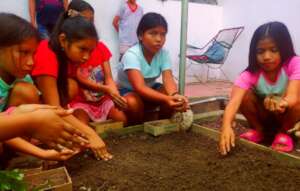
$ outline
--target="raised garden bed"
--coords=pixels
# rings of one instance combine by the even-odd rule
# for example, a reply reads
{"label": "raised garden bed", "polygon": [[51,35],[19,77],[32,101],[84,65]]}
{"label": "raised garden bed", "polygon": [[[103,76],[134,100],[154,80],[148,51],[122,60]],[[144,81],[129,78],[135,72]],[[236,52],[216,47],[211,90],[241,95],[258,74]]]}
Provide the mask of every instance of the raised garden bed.
{"label": "raised garden bed", "polygon": [[62,168],[58,168],[44,171],[31,172],[26,174],[26,171],[24,179],[25,181],[29,186],[28,190],[33,190],[33,189],[41,191],[72,191],[72,182],[67,171],[64,167],[60,167]]}
{"label": "raised garden bed", "polygon": [[[300,182],[300,165],[294,158],[289,161],[281,157],[277,157],[267,150],[263,150],[238,144],[232,153],[226,157],[220,156],[217,150],[217,143],[213,138],[216,134],[208,132],[195,124],[192,128],[194,132],[177,132],[170,134],[154,137],[143,132],[133,133],[135,131],[142,131],[143,127],[137,125],[133,132],[131,128],[127,130],[130,134],[118,132],[120,135],[109,136],[106,140],[109,149],[114,155],[114,159],[107,162],[94,160],[89,154],[83,154],[67,162],[67,167],[73,181],[73,190],[173,190],[265,190],[299,190]],[[200,120],[199,115],[196,119]]]}

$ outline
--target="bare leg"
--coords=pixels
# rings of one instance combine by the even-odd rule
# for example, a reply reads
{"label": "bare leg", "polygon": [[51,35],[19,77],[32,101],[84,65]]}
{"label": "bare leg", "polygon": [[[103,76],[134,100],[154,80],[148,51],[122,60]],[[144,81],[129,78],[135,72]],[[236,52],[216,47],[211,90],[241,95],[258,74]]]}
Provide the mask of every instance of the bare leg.
{"label": "bare leg", "polygon": [[128,119],[128,124],[132,125],[134,124],[138,124],[144,121],[144,104],[140,96],[132,91],[124,96],[127,101],[128,106],[128,110],[126,112]]}
{"label": "bare leg", "polygon": [[73,114],[76,118],[82,122],[82,123],[87,124],[89,123],[90,119],[87,113],[82,109],[76,109]]}
{"label": "bare leg", "polygon": [[17,106],[23,104],[35,104],[40,103],[40,97],[39,99],[38,89],[32,84],[25,82],[19,82],[17,83],[16,83],[10,93],[9,101],[8,102],[8,106]]}
{"label": "bare leg", "polygon": [[281,126],[280,131],[285,132],[290,129],[294,126],[296,122],[300,121],[300,102],[293,107],[288,109],[285,113],[281,114],[278,115],[278,118],[281,123]]}
{"label": "bare leg", "polygon": [[111,119],[116,120],[114,121],[119,121],[123,122],[124,126],[128,125],[127,124],[127,118],[124,112],[115,107],[112,107],[110,111],[109,110],[108,118]]}
{"label": "bare leg", "polygon": [[265,121],[267,117],[266,111],[267,112],[264,108],[261,102],[262,101],[259,101],[257,97],[252,91],[248,91],[244,97],[241,104],[240,109],[241,113],[245,116],[251,128],[252,128],[262,133],[263,133],[264,126],[263,128],[264,123],[264,119]]}

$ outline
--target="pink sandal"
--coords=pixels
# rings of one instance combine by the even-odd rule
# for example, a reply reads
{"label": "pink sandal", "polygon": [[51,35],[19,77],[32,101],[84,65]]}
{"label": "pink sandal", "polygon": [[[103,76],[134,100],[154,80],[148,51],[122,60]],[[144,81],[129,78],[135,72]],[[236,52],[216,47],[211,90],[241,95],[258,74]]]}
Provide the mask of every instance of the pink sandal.
{"label": "pink sandal", "polygon": [[261,142],[263,140],[263,136],[262,133],[258,132],[260,131],[255,130],[251,129],[253,130],[250,130],[240,135],[240,138],[242,138],[252,142],[257,143]]}
{"label": "pink sandal", "polygon": [[275,137],[275,138],[271,146],[272,148],[273,149],[277,151],[286,152],[291,152],[293,150],[294,146],[292,138],[288,135],[283,133],[278,133]]}

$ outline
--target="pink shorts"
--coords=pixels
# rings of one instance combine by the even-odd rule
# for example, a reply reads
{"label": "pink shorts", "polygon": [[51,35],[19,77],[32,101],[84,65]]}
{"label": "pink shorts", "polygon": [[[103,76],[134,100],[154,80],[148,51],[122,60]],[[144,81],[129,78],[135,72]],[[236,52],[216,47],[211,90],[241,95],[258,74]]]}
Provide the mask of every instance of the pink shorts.
{"label": "pink shorts", "polygon": [[114,105],[113,101],[109,98],[105,98],[97,102],[82,102],[74,101],[69,104],[69,107],[75,110],[77,109],[81,109],[85,111],[89,116],[92,121],[97,122],[105,121],[107,118],[110,111],[114,106]]}

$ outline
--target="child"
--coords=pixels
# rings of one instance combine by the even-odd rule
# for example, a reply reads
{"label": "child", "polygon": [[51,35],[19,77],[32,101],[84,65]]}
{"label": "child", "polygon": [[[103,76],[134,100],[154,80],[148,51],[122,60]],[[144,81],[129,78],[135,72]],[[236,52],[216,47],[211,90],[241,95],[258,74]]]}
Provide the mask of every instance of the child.
{"label": "child", "polygon": [[[128,50],[124,55],[121,61],[121,67],[118,72],[118,82],[121,94],[124,95],[127,100],[128,108],[131,120],[137,122],[141,119],[143,120],[144,108],[150,106],[157,106],[161,105],[160,118],[168,118],[175,111],[185,111],[188,106],[188,100],[183,96],[179,95],[172,74],[171,67],[171,63],[168,52],[162,48],[165,42],[166,35],[168,28],[166,21],[162,15],[155,13],[147,13],[142,18],[137,29],[137,34],[139,41],[139,43]],[[163,84],[157,83],[156,79],[162,75]]]}
{"label": "child", "polygon": [[[91,120],[96,122],[105,120],[108,118],[118,121],[123,121],[126,126],[127,120],[125,114],[117,108],[113,106],[113,102],[121,108],[126,109],[127,104],[125,98],[122,98],[119,93],[117,87],[112,78],[109,60],[111,56],[109,49],[101,42],[99,42],[91,54],[86,63],[78,65],[76,68],[76,79],[80,86],[79,95],[70,103],[70,107],[75,110],[74,115],[83,122],[87,124]],[[80,15],[84,16],[87,20],[93,21],[94,15],[94,10],[87,2],[80,0],[75,0],[70,3],[68,10],[73,16]]]}
{"label": "child", "polygon": [[42,39],[48,38],[52,31],[55,24],[58,19],[60,14],[64,12],[64,11],[67,7],[68,3],[68,0],[29,0],[28,2],[30,19],[33,26],[38,29],[38,30]]}
{"label": "child", "polygon": [[[16,114],[23,113],[21,108],[19,107],[14,111],[14,106],[27,103],[37,103],[39,100],[38,91],[32,83],[31,78],[26,74],[30,73],[33,66],[33,56],[38,44],[38,32],[27,21],[15,15],[6,13],[0,13],[0,25],[2,29],[0,32],[0,85],[1,98],[0,111],[4,111],[4,109],[9,108],[6,113],[11,113],[16,112]],[[56,146],[56,143],[64,145],[72,139],[74,143],[75,138],[69,134],[75,129],[67,127],[68,124],[56,116],[56,124],[46,125],[44,126],[53,127],[53,131],[56,131],[59,138],[41,136],[41,133],[38,133],[40,138],[45,141],[51,146]],[[16,138],[5,142],[14,147],[18,147],[21,151],[25,152],[31,148],[37,148],[21,138]],[[11,137],[19,132],[19,127],[26,124],[21,124],[22,119],[24,117],[18,116],[20,117],[15,117],[16,121],[14,121],[15,126],[10,133],[2,133],[4,137]],[[50,116],[52,114],[48,112],[49,116],[45,117],[44,121],[40,120],[40,116],[37,116],[32,119],[32,123],[27,123],[27,125],[31,125],[36,126],[35,122],[39,121],[41,126],[45,122],[49,122],[49,118],[55,120],[54,116]],[[11,127],[14,117],[8,117],[6,122],[0,123],[4,126]],[[53,153],[57,156],[63,154],[52,150],[40,150],[45,154]],[[65,127],[64,131],[60,130],[63,135],[57,131],[63,127]],[[20,144],[25,142],[28,147]],[[36,114],[40,113],[42,116],[42,112],[33,112]],[[56,125],[63,125],[60,128]],[[50,134],[45,131],[45,135]],[[34,107],[32,110],[39,109]],[[27,108],[29,107],[23,106],[22,108]],[[27,115],[28,118],[31,115]]]}
{"label": "child", "polygon": [[116,15],[113,20],[113,25],[116,30],[119,34],[119,49],[121,57],[127,50],[138,42],[138,40],[136,36],[136,30],[139,22],[143,15],[143,11],[142,7],[137,4],[135,0],[128,0],[127,3],[122,3],[121,7]]}
{"label": "child", "polygon": [[239,109],[247,119],[252,130],[241,135],[240,137],[256,143],[259,143],[270,136],[270,131],[275,131],[276,135],[272,144],[272,148],[279,151],[288,152],[293,150],[293,141],[290,136],[286,134],[287,130],[291,129],[300,118],[298,114],[300,111],[299,99],[300,75],[300,59],[295,53],[290,35],[287,28],[283,23],[277,22],[270,22],[259,27],[255,32],[251,41],[249,55],[249,64],[245,71],[241,73],[235,82],[232,92],[231,98],[225,110],[219,145],[221,154],[226,155],[235,144],[235,136],[232,127],[235,115]]}
{"label": "child", "polygon": [[[35,65],[32,74],[35,78],[36,83],[39,89],[42,93],[42,99],[44,103],[59,106],[65,106],[77,95],[78,87],[76,81],[73,79],[76,79],[76,67],[89,61],[92,54],[95,48],[100,46],[98,43],[98,36],[94,25],[82,16],[74,16],[69,12],[64,13],[57,24],[49,42],[46,40],[41,42],[37,50],[35,57]],[[81,130],[86,133],[91,143],[91,147],[96,157],[99,158],[110,159],[111,155],[106,150],[105,145],[99,136],[88,126],[77,119],[73,116],[69,116],[70,123],[78,125]],[[107,100],[104,106],[105,114],[113,108],[113,104],[107,104],[112,100]],[[97,108],[99,113],[104,108]]]}

